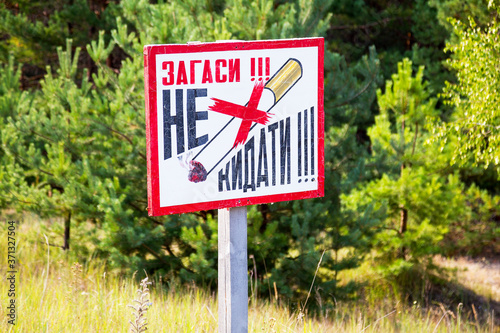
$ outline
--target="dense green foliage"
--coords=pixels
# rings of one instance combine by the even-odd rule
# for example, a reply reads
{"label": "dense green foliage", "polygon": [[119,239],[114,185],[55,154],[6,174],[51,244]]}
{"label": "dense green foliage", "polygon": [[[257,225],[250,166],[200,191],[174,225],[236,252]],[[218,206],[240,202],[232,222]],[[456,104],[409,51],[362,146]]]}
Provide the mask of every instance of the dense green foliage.
{"label": "dense green foliage", "polygon": [[375,117],[375,124],[367,130],[372,144],[372,158],[381,176],[353,191],[345,199],[346,204],[355,211],[376,216],[380,219],[379,230],[375,235],[373,245],[376,250],[375,260],[383,276],[395,281],[396,285],[412,291],[415,287],[406,284],[414,282],[411,276],[432,269],[432,255],[443,253],[439,245],[448,230],[449,222],[463,219],[466,209],[462,185],[457,174],[446,174],[443,170],[446,162],[439,158],[436,147],[423,145],[429,135],[425,130],[425,121],[436,113],[435,100],[429,97],[427,83],[422,81],[424,67],[420,67],[415,76],[412,76],[412,63],[405,58],[398,66],[398,72],[386,83],[385,92],[378,91],[378,102],[381,113]]}
{"label": "dense green foliage", "polygon": [[470,18],[470,22],[466,23],[451,19],[454,29],[455,42],[448,43],[447,49],[454,54],[447,64],[457,72],[458,83],[448,84],[445,90],[445,96],[448,102],[454,106],[456,111],[450,123],[446,125],[441,134],[444,138],[448,132],[459,140],[453,155],[453,161],[464,163],[472,158],[473,161],[486,167],[490,164],[500,165],[500,112],[498,108],[500,97],[498,93],[500,85],[500,78],[498,72],[500,41],[498,36],[499,26],[496,18],[484,29],[477,25],[474,19]]}
{"label": "dense green foliage", "polygon": [[[465,131],[479,141],[465,140],[480,151],[493,150],[486,162],[498,159],[498,138],[483,128],[498,127],[496,76],[494,52],[498,47],[495,22],[488,30],[470,30],[454,20],[454,39],[444,18],[462,12],[455,1],[357,1],[259,1],[241,0],[167,1],[123,0],[115,3],[76,1],[19,2],[0,5],[0,135],[0,207],[33,211],[46,218],[63,217],[64,226],[56,225],[51,229],[51,241],[84,256],[103,256],[111,267],[155,272],[167,278],[214,286],[217,275],[217,220],[215,211],[152,218],[147,216],[143,60],[142,53],[144,44],[233,39],[247,40],[325,36],[325,150],[326,198],[249,207],[248,220],[250,268],[257,273],[259,292],[267,294],[275,282],[280,294],[291,297],[307,294],[321,257],[321,267],[316,278],[317,292],[328,303],[351,294],[355,284],[339,280],[338,272],[358,266],[370,253],[382,273],[398,286],[413,272],[431,272],[433,254],[449,252],[462,253],[475,246],[471,253],[480,253],[497,241],[499,208],[494,186],[487,187],[492,193],[481,189],[488,174],[464,164],[461,169],[449,167],[453,143],[442,150],[432,140],[427,118],[452,118],[459,134]],[[483,112],[485,125],[476,133],[457,122],[476,100],[463,99],[473,81],[476,96],[482,88],[490,90],[489,100],[472,110]],[[487,4],[466,0],[467,11],[482,21],[490,18]],[[445,40],[454,53],[450,66],[460,74],[457,81],[443,65]],[[436,99],[446,80],[451,81],[446,91],[453,105],[446,108]],[[485,65],[482,72],[466,71],[477,64]],[[458,135],[451,135],[449,142],[465,141]],[[478,220],[484,229],[473,226]],[[491,80],[482,82],[487,72]]]}

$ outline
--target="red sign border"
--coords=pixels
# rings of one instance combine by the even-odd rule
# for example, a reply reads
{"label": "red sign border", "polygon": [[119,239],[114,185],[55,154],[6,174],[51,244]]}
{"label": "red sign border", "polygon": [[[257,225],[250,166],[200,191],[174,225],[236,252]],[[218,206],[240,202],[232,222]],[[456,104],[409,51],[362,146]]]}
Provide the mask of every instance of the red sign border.
{"label": "red sign border", "polygon": [[[155,45],[144,45],[144,69],[145,91],[146,123],[147,169],[148,216],[156,216],[185,213],[213,209],[217,209],[275,202],[312,198],[324,196],[324,38],[311,38],[275,40],[247,41],[233,41],[210,43],[173,44]],[[159,170],[157,118],[156,65],[155,57],[159,54],[176,53],[188,53],[243,50],[277,49],[284,48],[301,48],[304,47],[318,47],[318,179],[318,190],[259,196],[247,198],[222,200],[163,207],[160,206],[159,181]]]}

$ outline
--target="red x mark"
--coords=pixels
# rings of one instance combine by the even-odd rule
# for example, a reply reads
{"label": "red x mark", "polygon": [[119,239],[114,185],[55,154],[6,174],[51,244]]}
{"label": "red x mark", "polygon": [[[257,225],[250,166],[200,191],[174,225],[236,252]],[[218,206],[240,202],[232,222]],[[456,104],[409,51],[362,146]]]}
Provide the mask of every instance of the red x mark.
{"label": "red x mark", "polygon": [[252,122],[255,122],[264,125],[268,123],[272,115],[272,114],[257,109],[264,87],[264,81],[257,81],[254,87],[248,104],[244,106],[236,104],[215,98],[210,98],[216,103],[208,108],[209,110],[243,119],[234,143],[233,148],[240,144],[244,144],[248,136]]}

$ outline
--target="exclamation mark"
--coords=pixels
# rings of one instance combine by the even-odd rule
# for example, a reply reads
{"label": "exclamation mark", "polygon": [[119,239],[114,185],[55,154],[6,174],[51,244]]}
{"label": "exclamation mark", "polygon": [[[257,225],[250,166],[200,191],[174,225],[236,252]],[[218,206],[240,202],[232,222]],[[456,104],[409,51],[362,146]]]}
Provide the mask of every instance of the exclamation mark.
{"label": "exclamation mark", "polygon": [[266,76],[265,81],[267,82],[269,80],[270,76],[270,58],[268,57],[266,57],[266,63],[265,61],[266,66],[265,70],[266,72]]}
{"label": "exclamation mark", "polygon": [[300,178],[302,175],[302,132],[301,128],[302,124],[302,114],[300,111],[298,114],[298,173],[299,181],[298,179],[299,184],[302,180]]}
{"label": "exclamation mark", "polygon": [[310,135],[311,145],[311,174],[312,178],[311,181],[314,182],[315,180],[314,176],[315,174],[315,130],[314,107],[311,107],[310,111],[311,125]]}
{"label": "exclamation mark", "polygon": [[258,72],[259,80],[262,80],[263,72],[263,58],[258,58]]}
{"label": "exclamation mark", "polygon": [[264,82],[267,82],[270,78],[270,57],[266,57],[264,61],[264,58],[260,57],[261,58],[251,58],[250,65],[251,77],[251,81],[255,81],[258,76],[258,80],[264,80]]}
{"label": "exclamation mark", "polygon": [[[307,109],[298,113],[298,140],[297,144],[298,150],[298,183],[302,182],[301,176],[305,176],[304,182],[308,182],[309,180],[314,183],[315,179],[315,121],[314,107],[311,107],[309,116]],[[310,179],[306,176],[311,176]]]}
{"label": "exclamation mark", "polygon": [[[308,176],[308,168],[309,170],[308,163],[308,123],[307,110],[304,110],[304,176]],[[309,181],[306,177],[305,182]]]}
{"label": "exclamation mark", "polygon": [[256,66],[255,60],[256,60],[255,58],[251,58],[251,81],[254,81],[255,79],[255,71],[256,68],[255,64]]}

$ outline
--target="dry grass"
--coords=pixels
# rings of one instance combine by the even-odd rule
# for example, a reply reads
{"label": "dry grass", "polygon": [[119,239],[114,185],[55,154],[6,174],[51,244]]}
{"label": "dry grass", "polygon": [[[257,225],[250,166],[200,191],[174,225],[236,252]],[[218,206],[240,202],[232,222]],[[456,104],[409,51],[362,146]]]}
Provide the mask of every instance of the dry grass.
{"label": "dry grass", "polygon": [[456,271],[456,279],[465,287],[484,297],[489,300],[500,302],[500,259],[497,260],[484,258],[480,260],[473,260],[469,258],[462,257],[458,258],[445,258],[438,255],[435,259],[436,264],[442,267],[452,269]]}
{"label": "dry grass", "polygon": [[[170,281],[166,283],[159,277],[150,277],[151,285],[140,286],[135,278],[145,278],[138,272],[136,277],[106,271],[102,262],[90,260],[82,264],[59,248],[47,247],[43,236],[35,226],[19,225],[17,257],[20,262],[17,287],[18,320],[15,326],[8,324],[6,318],[7,287],[5,283],[0,284],[0,332],[128,332],[130,328],[131,310],[128,306],[138,295],[138,286],[141,292],[141,307],[147,310],[147,332],[217,332],[217,306],[216,295],[194,286],[182,286]],[[272,300],[261,299],[249,304],[249,332],[500,332],[499,328],[493,325],[492,316],[484,323],[472,320],[464,321],[458,313],[460,309],[449,309],[443,305],[424,310],[417,305],[408,308],[389,299],[377,304],[366,305],[367,301],[339,303],[334,309],[326,311],[317,319],[305,313],[290,312],[288,305]],[[0,255],[0,271],[5,276],[6,256]],[[0,253],[6,253],[5,242],[0,242]],[[0,235],[5,235],[5,230],[1,227]]]}

